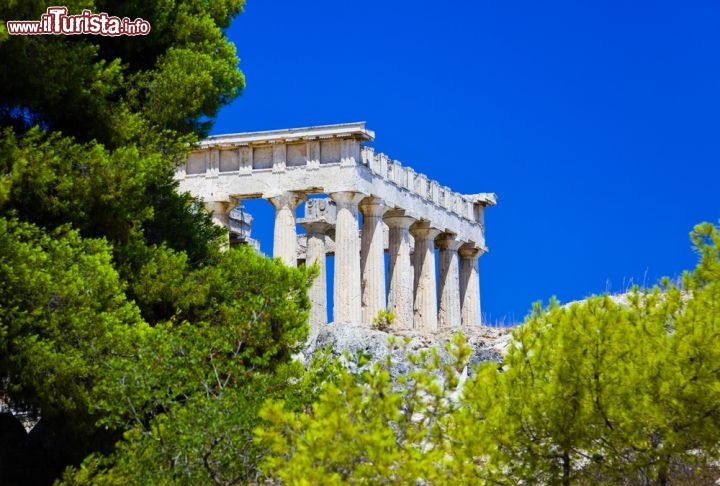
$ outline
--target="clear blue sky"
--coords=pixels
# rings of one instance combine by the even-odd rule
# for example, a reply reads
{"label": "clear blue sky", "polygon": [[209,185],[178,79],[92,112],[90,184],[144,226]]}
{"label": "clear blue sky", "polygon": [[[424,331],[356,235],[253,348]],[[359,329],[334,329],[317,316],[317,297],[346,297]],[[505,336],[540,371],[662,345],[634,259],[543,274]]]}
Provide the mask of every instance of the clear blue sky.
{"label": "clear blue sky", "polygon": [[[564,302],[607,291],[620,292],[633,283],[655,283],[662,275],[677,276],[696,262],[687,235],[696,222],[720,220],[720,1],[457,1],[440,2],[393,0],[337,1],[250,0],[227,33],[236,45],[248,86],[242,96],[220,113],[213,134],[360,121],[376,132],[375,148],[462,193],[497,192],[499,205],[486,211],[487,241],[490,251],[480,261],[483,314],[489,323],[520,322],[536,300],[546,301],[554,295]],[[267,253],[271,253],[272,210],[267,202],[258,201],[250,207],[256,217],[269,219],[253,228]]]}

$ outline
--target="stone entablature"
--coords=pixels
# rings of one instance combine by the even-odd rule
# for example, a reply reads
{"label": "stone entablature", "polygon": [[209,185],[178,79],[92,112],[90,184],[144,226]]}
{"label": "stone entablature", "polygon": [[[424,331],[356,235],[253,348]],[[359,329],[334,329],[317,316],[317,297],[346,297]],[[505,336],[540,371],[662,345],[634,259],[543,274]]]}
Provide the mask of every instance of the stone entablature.
{"label": "stone entablature", "polygon": [[366,129],[364,123],[349,124],[215,136],[200,143],[199,149],[191,153],[186,164],[178,168],[176,177],[180,182],[180,190],[188,191],[206,201],[221,201],[233,203],[243,199],[262,198],[267,199],[286,191],[295,191],[307,194],[330,194],[336,192],[353,191],[382,198],[389,207],[404,207],[408,216],[431,221],[441,230],[455,233],[459,238],[484,248],[484,231],[482,214],[484,207],[496,204],[495,194],[485,193],[468,196],[460,194],[382,154],[375,154],[370,147],[362,147],[361,143],[374,140],[374,132]]}
{"label": "stone entablature", "polygon": [[[312,303],[311,324],[315,332],[327,321],[325,258],[329,253],[335,256],[333,322],[369,323],[379,310],[387,308],[395,312],[397,327],[433,333],[441,329],[480,324],[480,305],[478,257],[487,250],[485,243],[484,208],[497,203],[494,193],[461,194],[361,144],[374,140],[374,133],[359,123],[214,136],[202,141],[175,173],[180,189],[202,200],[213,213],[216,224],[245,227],[236,217],[229,221],[228,212],[243,199],[264,198],[276,208],[273,255],[288,265],[295,265],[303,258],[320,266],[321,271],[309,293]],[[297,220],[297,207],[305,201],[305,218]],[[439,254],[440,282],[436,270],[436,248]],[[306,235],[298,235],[297,225],[305,229]],[[325,199],[307,198],[314,195],[328,195]],[[384,254],[388,253],[387,270]]]}
{"label": "stone entablature", "polygon": [[250,175],[263,172],[278,173],[299,168],[310,170],[317,170],[322,166],[333,165],[354,166],[360,158],[360,143],[374,139],[374,132],[365,129],[363,122],[348,124],[277,130],[212,136],[200,142],[197,149],[191,153],[185,167],[179,166],[177,173],[178,177],[193,176],[203,176],[211,179],[221,175]]}
{"label": "stone entablature", "polygon": [[385,153],[376,153],[372,147],[361,147],[362,163],[370,169],[373,173],[421,198],[456,214],[462,218],[483,225],[483,221],[478,214],[477,207],[496,205],[496,195],[492,193],[482,193],[471,195],[464,195],[452,191],[449,187],[440,185],[437,181],[429,179],[425,174],[415,172],[412,168],[403,166],[399,161],[390,159]]}

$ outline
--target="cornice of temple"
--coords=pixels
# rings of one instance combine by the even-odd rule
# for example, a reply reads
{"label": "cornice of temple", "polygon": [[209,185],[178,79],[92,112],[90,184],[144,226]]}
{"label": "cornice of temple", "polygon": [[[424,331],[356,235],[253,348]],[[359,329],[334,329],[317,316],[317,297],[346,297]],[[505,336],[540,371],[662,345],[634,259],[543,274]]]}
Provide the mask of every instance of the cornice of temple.
{"label": "cornice of temple", "polygon": [[229,148],[235,146],[243,146],[255,144],[269,144],[283,142],[303,141],[333,139],[352,139],[364,141],[373,141],[376,133],[365,128],[366,122],[353,122],[341,124],[323,125],[308,127],[248,132],[210,136],[199,143],[200,148]]}

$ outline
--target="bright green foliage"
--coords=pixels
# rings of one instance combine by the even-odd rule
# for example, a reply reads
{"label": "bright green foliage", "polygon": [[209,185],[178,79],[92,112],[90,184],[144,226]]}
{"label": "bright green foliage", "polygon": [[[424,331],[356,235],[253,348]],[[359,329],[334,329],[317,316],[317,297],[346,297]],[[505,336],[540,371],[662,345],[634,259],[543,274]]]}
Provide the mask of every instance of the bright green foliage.
{"label": "bright green foliage", "polygon": [[[174,191],[173,170],[195,141],[206,135],[219,108],[239,95],[245,84],[234,48],[222,32],[244,5],[242,0],[72,0],[63,3],[73,15],[85,9],[121,17],[142,18],[151,24],[151,35],[127,37],[80,35],[8,36],[4,28],[4,20],[39,20],[49,4],[35,0],[0,0],[0,255],[0,398],[12,406],[30,407],[54,425],[53,433],[65,434],[68,423],[76,437],[64,458],[52,458],[54,463],[77,462],[90,450],[108,450],[123,431],[127,432],[115,455],[93,459],[78,478],[120,478],[136,484],[175,481],[195,482],[197,465],[215,461],[201,476],[209,480],[252,477],[257,457],[248,444],[262,397],[251,390],[282,397],[291,376],[300,384],[299,371],[286,363],[306,333],[308,272],[288,269],[243,250],[219,253],[219,231],[199,203]],[[169,464],[179,450],[185,454],[165,477],[155,476],[150,464]],[[108,430],[98,443],[95,422],[99,419]],[[247,448],[246,459],[232,459],[237,448]],[[213,456],[204,456],[209,443]],[[298,399],[306,395],[293,388]]]}
{"label": "bright green foliage", "polygon": [[665,484],[693,465],[706,466],[717,457],[720,433],[720,340],[720,282],[718,278],[718,229],[709,224],[697,227],[693,237],[702,258],[697,270],[684,276],[683,290],[667,282],[649,292],[632,291],[626,304],[615,303],[609,296],[595,298],[563,308],[554,303],[546,310],[536,309],[524,325],[515,331],[515,343],[506,357],[504,371],[500,373],[488,365],[465,387],[466,406],[458,416],[455,433],[465,446],[457,450],[459,462],[473,461],[475,476],[510,483],[519,479],[537,480],[554,484],[589,483]]}
{"label": "bright green foliage", "polygon": [[219,255],[217,264],[198,269],[176,281],[177,312],[172,322],[159,324],[135,342],[130,357],[122,356],[106,361],[108,368],[95,389],[95,406],[106,425],[128,429],[111,459],[91,458],[81,470],[66,476],[67,482],[78,484],[92,480],[102,482],[116,481],[120,484],[161,484],[167,482],[186,484],[216,483],[227,484],[255,479],[257,463],[264,449],[253,441],[252,431],[258,422],[257,413],[265,398],[291,395],[302,404],[311,401],[319,380],[325,377],[323,369],[303,375],[304,368],[298,363],[289,363],[290,354],[296,351],[307,331],[307,321],[310,303],[306,291],[309,280],[315,276],[315,269],[296,269],[258,255],[251,248],[243,246]]}
{"label": "bright green foliage", "polygon": [[[545,311],[537,306],[524,325],[513,331],[514,339],[501,370],[496,363],[485,363],[464,385],[460,396],[455,398],[456,372],[462,369],[463,359],[458,360],[455,371],[445,365],[444,382],[432,380],[439,363],[433,360],[399,388],[393,387],[386,366],[377,365],[357,378],[344,371],[337,383],[327,387],[312,408],[302,413],[284,410],[281,402],[270,402],[262,415],[271,425],[257,431],[258,437],[271,442],[273,453],[261,463],[268,476],[293,484],[520,484],[673,484],[680,481],[703,481],[712,476],[720,451],[720,230],[716,225],[698,225],[691,237],[702,259],[695,271],[685,274],[681,287],[666,281],[650,291],[633,290],[622,303],[604,295],[562,308],[554,301]],[[458,358],[467,357],[460,342]]]}
{"label": "bright green foliage", "polygon": [[[150,419],[135,417],[138,422],[126,432],[115,453],[108,458],[92,455],[80,468],[66,472],[63,484],[189,484],[243,484],[257,481],[260,476],[256,466],[268,448],[254,439],[252,432],[259,422],[258,412],[266,399],[292,395],[294,400],[309,404],[315,397],[320,381],[328,378],[326,372],[308,372],[297,362],[280,366],[272,373],[255,371],[238,381],[225,382],[226,376],[217,378],[211,383],[197,372],[189,371],[189,358],[185,368],[186,378],[199,386],[210,385],[207,390],[199,390],[171,402],[170,406]],[[193,365],[207,371],[208,366],[196,361]]]}
{"label": "bright green foliage", "polygon": [[[0,125],[12,126],[21,131],[34,125],[61,131],[83,143],[94,139],[110,148],[116,148],[139,138],[148,141],[159,134],[155,130],[171,130],[178,134],[204,134],[209,127],[209,121],[221,106],[236,97],[244,86],[243,75],[236,69],[237,61],[234,46],[228,42],[221,31],[241,9],[243,0],[159,0],[153,1],[74,0],[63,3],[71,14],[77,14],[86,8],[95,13],[105,12],[119,17],[142,18],[152,25],[148,36],[116,37],[47,35],[31,36],[11,36],[0,38]],[[48,6],[47,2],[28,0],[18,2],[6,0],[0,4],[0,20],[38,20]],[[171,142],[173,137],[163,136],[160,140]]]}
{"label": "bright green foliage", "polygon": [[450,480],[446,466],[449,459],[445,442],[445,421],[456,405],[451,397],[459,385],[459,371],[464,368],[470,351],[461,336],[456,336],[452,353],[453,363],[442,363],[437,352],[413,357],[419,368],[406,378],[400,376],[398,386],[393,385],[389,371],[389,361],[375,364],[357,377],[343,369],[335,382],[326,386],[317,402],[307,411],[299,413],[287,409],[281,401],[270,402],[261,414],[269,425],[257,429],[258,439],[269,442],[273,452],[262,464],[263,471],[271,477],[281,479],[289,484],[413,484],[420,480],[432,483],[442,483]]}
{"label": "bright green foliage", "polygon": [[[233,46],[221,31],[241,9],[243,0],[204,0],[114,1],[72,0],[64,4],[72,15],[85,10],[148,20],[153,28],[148,36],[120,37],[54,35],[20,36],[0,35],[0,217],[29,223],[39,228],[26,242],[38,251],[48,252],[54,247],[46,241],[50,234],[73,235],[68,245],[79,253],[86,247],[89,255],[103,255],[102,266],[118,280],[113,289],[113,308],[136,308],[129,302],[136,301],[145,321],[153,325],[174,317],[179,296],[173,287],[179,281],[189,282],[189,273],[216,263],[219,233],[204,210],[187,195],[177,195],[172,177],[174,164],[205,131],[218,109],[238,95],[245,84]],[[8,253],[0,286],[8,288],[0,307],[36,317],[32,327],[15,321],[14,315],[3,325],[12,327],[0,366],[3,382],[2,399],[17,403],[30,401],[46,417],[63,409],[74,414],[79,407],[71,385],[40,391],[34,378],[15,367],[17,342],[34,340],[34,347],[57,351],[68,346],[56,341],[64,336],[53,329],[61,311],[36,312],[37,302],[21,299],[22,292],[12,293],[10,283],[22,284],[25,295],[51,293],[36,272],[60,279],[68,264],[49,255],[36,267]],[[45,1],[0,1],[0,20],[39,20],[48,5]],[[96,380],[84,377],[91,371],[75,368],[72,351],[65,359],[47,359],[43,376],[69,376],[78,371],[78,380],[90,389]],[[77,300],[72,313],[79,325],[92,326],[106,301],[89,299]],[[73,286],[87,290],[95,288],[94,274],[79,273]],[[135,310],[123,324],[144,326]],[[190,305],[184,310],[189,319],[199,317],[200,310]],[[208,299],[229,298],[230,293],[220,289]],[[59,245],[70,236],[55,236]],[[165,273],[174,277],[149,280]],[[150,287],[151,294],[139,294]],[[79,345],[77,354],[87,350]]]}
{"label": "bright green foliage", "polygon": [[138,309],[124,298],[123,286],[111,264],[110,248],[104,241],[81,238],[76,231],[62,227],[49,234],[31,225],[13,220],[0,219],[0,349],[0,368],[9,394],[21,404],[41,409],[48,420],[64,414],[78,430],[92,424],[92,417],[86,414],[90,407],[92,386],[104,371],[103,365],[110,357],[127,353],[132,339],[148,330],[141,320]]}
{"label": "bright green foliage", "polygon": [[[235,50],[222,31],[242,8],[243,0],[180,0],[132,1],[75,0],[64,3],[71,15],[86,10],[151,22],[151,35],[122,37],[54,35],[0,37],[0,175],[0,213],[10,213],[47,229],[71,222],[86,237],[108,237],[122,277],[131,281],[147,260],[143,245],[163,244],[188,253],[189,263],[195,265],[207,259],[214,250],[216,234],[206,213],[185,196],[176,194],[172,176],[175,162],[184,156],[190,144],[205,135],[217,110],[240,94],[245,81],[237,66]],[[43,1],[0,1],[0,20],[39,20],[48,5]]]}
{"label": "bright green foliage", "polygon": [[[179,396],[189,396],[200,391],[205,392],[221,379],[223,384],[242,382],[254,372],[271,370],[278,364],[287,362],[307,332],[307,320],[310,303],[306,291],[308,281],[315,276],[311,270],[291,268],[256,254],[252,249],[243,246],[219,255],[217,263],[193,271],[186,275],[178,275],[173,296],[176,313],[172,321],[157,325],[148,337],[149,342],[137,342],[136,360],[121,359],[110,363],[113,369],[102,384],[107,387],[108,399],[99,405],[116,414],[119,401],[132,401],[137,412],[141,406],[148,410],[166,409]],[[119,420],[127,411],[121,403]],[[122,392],[123,400],[112,394]]]}
{"label": "bright green foliage", "polygon": [[[55,133],[47,133],[35,127],[20,137],[7,128],[0,135],[0,169],[5,176],[0,187],[0,210],[49,229],[70,223],[85,236],[106,238],[115,244],[115,254],[123,264],[136,265],[143,259],[125,247],[166,242],[176,249],[187,251],[193,263],[207,257],[218,235],[209,218],[194,205],[188,195],[178,195],[171,180],[169,160],[152,147],[129,144],[112,151],[95,142],[81,144]],[[133,278],[133,272],[126,272],[124,278]]]}
{"label": "bright green foliage", "polygon": [[685,278],[684,284],[688,291],[694,291],[698,289],[715,285],[720,281],[720,232],[717,227],[709,223],[704,223],[697,226],[691,234],[691,239],[696,250],[701,257],[700,261],[691,278]]}
{"label": "bright green foliage", "polygon": [[382,331],[388,331],[392,325],[395,319],[395,314],[391,311],[384,310],[380,310],[377,315],[373,318],[372,325],[373,328]]}
{"label": "bright green foliage", "polygon": [[13,210],[21,218],[49,228],[69,223],[89,236],[104,236],[114,241],[128,240],[130,229],[153,218],[153,208],[148,206],[145,194],[149,182],[163,177],[163,162],[160,154],[142,154],[137,147],[129,146],[110,152],[98,143],[79,144],[57,134],[47,134],[36,127],[19,138],[9,128],[4,131],[0,140],[0,166],[4,174],[9,174],[9,195],[3,202],[5,211]]}

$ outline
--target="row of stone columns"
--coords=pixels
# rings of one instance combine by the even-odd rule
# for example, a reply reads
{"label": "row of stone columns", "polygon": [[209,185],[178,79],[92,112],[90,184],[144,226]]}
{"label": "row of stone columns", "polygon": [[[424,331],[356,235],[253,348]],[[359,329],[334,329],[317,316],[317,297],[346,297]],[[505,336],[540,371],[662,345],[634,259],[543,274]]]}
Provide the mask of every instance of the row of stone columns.
{"label": "row of stone columns", "polygon": [[[480,303],[478,261],[481,251],[435,228],[428,222],[415,220],[399,209],[389,209],[380,199],[355,192],[348,191],[329,194],[336,205],[335,242],[334,301],[333,318],[335,322],[369,323],[382,310],[392,310],[395,315],[394,327],[432,332],[442,329],[480,324]],[[301,223],[307,234],[307,263],[318,263],[321,272],[309,291],[312,304],[311,323],[314,329],[327,322],[325,233],[333,226],[323,221]],[[306,199],[303,194],[288,192],[269,198],[276,210],[273,255],[292,267],[296,265],[296,207]],[[389,288],[386,293],[383,222],[389,226]],[[436,240],[439,251],[439,286],[436,278],[435,253]],[[363,214],[362,238],[358,229],[358,211]],[[415,239],[414,258],[410,255],[410,234]]]}

